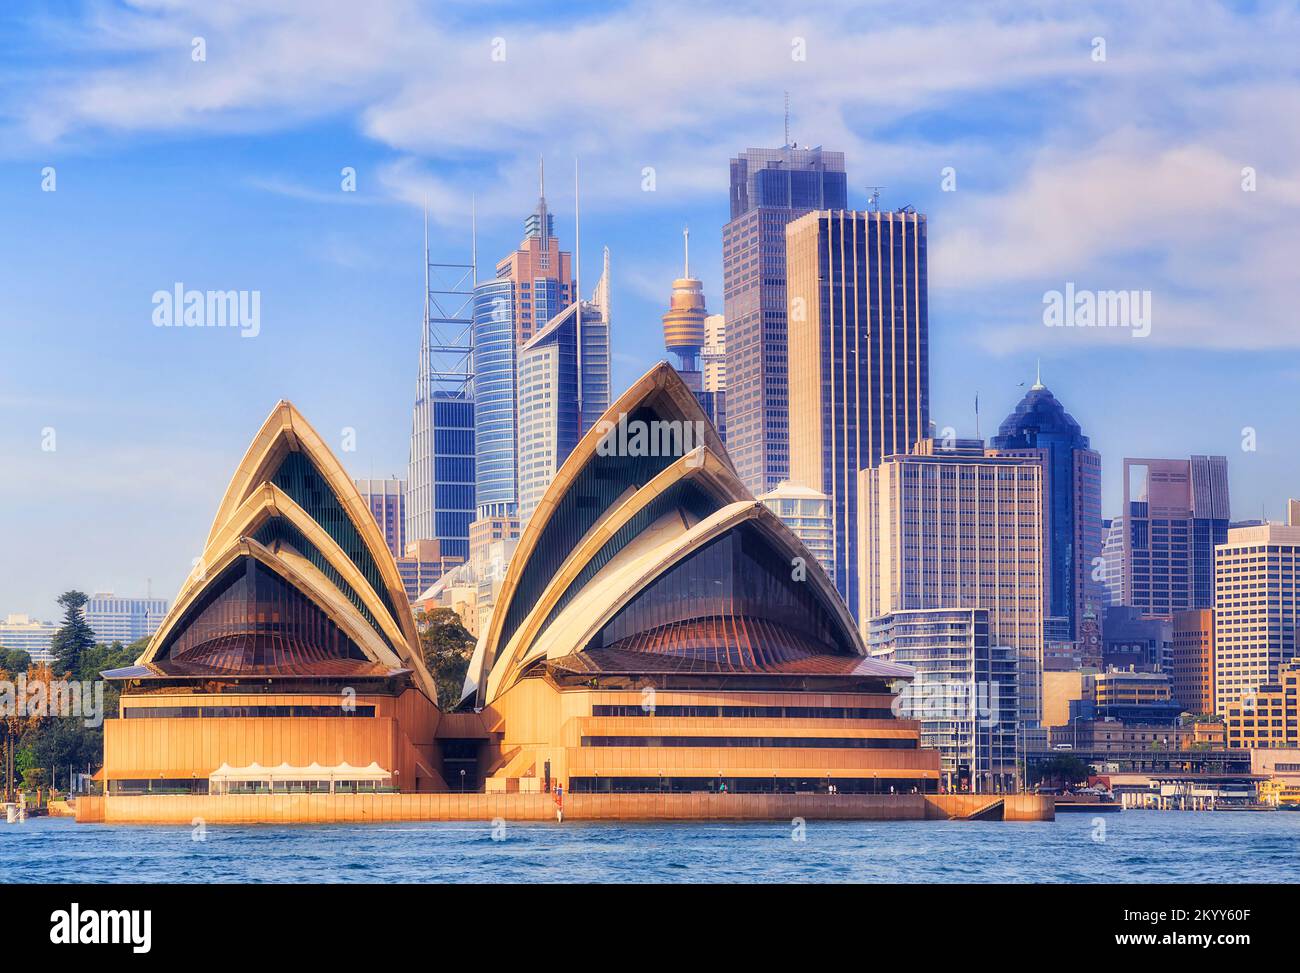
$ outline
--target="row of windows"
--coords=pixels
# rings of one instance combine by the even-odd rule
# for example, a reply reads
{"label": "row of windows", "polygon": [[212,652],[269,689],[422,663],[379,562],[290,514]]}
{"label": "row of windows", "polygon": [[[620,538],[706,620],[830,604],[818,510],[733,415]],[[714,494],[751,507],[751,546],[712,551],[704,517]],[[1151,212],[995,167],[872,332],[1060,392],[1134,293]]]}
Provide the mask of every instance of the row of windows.
{"label": "row of windows", "polygon": [[371,717],[375,716],[375,707],[371,705],[357,705],[347,709],[341,704],[327,705],[276,705],[123,707],[122,718],[157,718],[162,719],[221,718]]}
{"label": "row of windows", "polygon": [[620,705],[598,704],[593,706],[593,717],[638,717],[745,718],[824,719],[889,719],[894,716],[890,708],[852,707],[746,706],[672,705],[660,705],[648,710],[639,705]]}
{"label": "row of windows", "polygon": [[659,737],[643,736],[582,736],[581,743],[582,747],[735,748],[808,748],[831,749],[917,749],[917,740],[913,738],[831,738],[809,737],[690,737],[668,736]]}

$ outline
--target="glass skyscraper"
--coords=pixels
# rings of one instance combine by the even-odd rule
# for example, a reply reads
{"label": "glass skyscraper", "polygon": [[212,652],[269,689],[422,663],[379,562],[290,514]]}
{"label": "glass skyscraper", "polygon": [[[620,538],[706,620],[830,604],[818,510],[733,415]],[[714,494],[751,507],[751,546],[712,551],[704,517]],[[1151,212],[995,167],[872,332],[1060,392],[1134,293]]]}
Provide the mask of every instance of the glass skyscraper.
{"label": "glass skyscraper", "polygon": [[496,278],[474,287],[473,326],[476,411],[477,527],[516,536],[521,496],[521,441],[525,411],[520,399],[522,348],[553,319],[573,303],[576,293],[571,253],[561,250],[554,229],[554,217],[547,208],[543,181],[539,175],[539,197],[536,210],[524,220],[525,235],[518,248],[496,264]]}
{"label": "glass skyscraper", "polygon": [[[520,442],[519,451],[519,523],[524,526],[557,472],[587,430],[593,427],[610,405],[610,330],[607,306],[585,301],[568,307],[520,350],[519,383]],[[604,276],[596,294],[607,291]],[[608,273],[608,256],[604,272]]]}
{"label": "glass skyscraper", "polygon": [[1119,584],[1111,589],[1119,595],[1119,603],[1139,609],[1142,614],[1167,617],[1178,611],[1215,607],[1215,547],[1228,541],[1230,506],[1226,456],[1193,456],[1186,460],[1154,459],[1124,459],[1124,516],[1115,519],[1106,557],[1120,556]]}
{"label": "glass skyscraper", "polygon": [[472,311],[474,268],[471,264],[435,264],[430,262],[426,216],[424,252],[425,268],[425,299],[417,389],[413,408],[405,510],[405,543],[410,544],[425,540],[438,540],[442,556],[464,559],[469,557],[469,525],[475,514],[475,459],[474,432],[475,414],[472,366]]}
{"label": "glass skyscraper", "polygon": [[1103,600],[1101,583],[1091,581],[1095,558],[1101,557],[1102,539],[1100,459],[1078,423],[1042,383],[1037,380],[989,442],[993,452],[1004,455],[1039,456],[1044,465],[1048,532],[1046,547],[1048,602],[1048,617],[1064,620],[1067,640],[1078,638],[1078,624],[1088,607],[1099,613]]}
{"label": "glass skyscraper", "polygon": [[726,414],[728,451],[742,480],[755,495],[770,492],[789,476],[789,410],[787,370],[786,224],[812,210],[846,210],[847,186],[843,153],[787,145],[775,150],[750,148],[730,161],[730,218],[723,230],[723,275],[727,381]]}
{"label": "glass skyscraper", "polygon": [[509,516],[518,508],[517,481],[518,435],[515,393],[516,387],[516,340],[514,314],[514,284],[508,278],[479,283],[474,290],[473,312],[477,505],[480,518]]}

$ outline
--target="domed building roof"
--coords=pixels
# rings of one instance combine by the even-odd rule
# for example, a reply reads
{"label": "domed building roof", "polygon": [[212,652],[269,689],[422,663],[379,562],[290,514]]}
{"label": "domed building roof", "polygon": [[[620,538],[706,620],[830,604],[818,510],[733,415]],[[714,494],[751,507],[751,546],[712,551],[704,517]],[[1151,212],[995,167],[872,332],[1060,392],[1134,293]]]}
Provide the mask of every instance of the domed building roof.
{"label": "domed building roof", "polygon": [[1039,445],[1039,437],[1049,437],[1058,441],[1069,440],[1074,448],[1089,448],[1089,438],[1082,433],[1080,424],[1066,411],[1064,407],[1039,380],[1031,387],[1012,412],[1000,425],[997,435],[991,438],[992,447],[1002,449],[1033,448]]}

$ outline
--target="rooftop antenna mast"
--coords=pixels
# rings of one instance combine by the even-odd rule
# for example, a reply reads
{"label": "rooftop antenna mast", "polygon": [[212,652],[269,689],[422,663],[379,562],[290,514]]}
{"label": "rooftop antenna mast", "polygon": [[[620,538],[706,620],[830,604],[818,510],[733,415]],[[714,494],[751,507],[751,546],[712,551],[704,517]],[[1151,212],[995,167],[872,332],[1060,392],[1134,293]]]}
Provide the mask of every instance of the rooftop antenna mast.
{"label": "rooftop antenna mast", "polygon": [[790,112],[789,93],[787,89],[784,94],[784,145],[790,147]]}
{"label": "rooftop antenna mast", "polygon": [[879,186],[868,186],[869,194],[869,207],[872,212],[879,212],[879,208],[880,190],[887,187]]}
{"label": "rooftop antenna mast", "polygon": [[583,413],[583,373],[584,351],[582,336],[582,295],[580,279],[581,260],[580,255],[579,178],[579,160],[575,154],[574,163],[575,206],[575,238],[573,258],[574,262],[574,293],[576,341],[578,413],[581,421]]}

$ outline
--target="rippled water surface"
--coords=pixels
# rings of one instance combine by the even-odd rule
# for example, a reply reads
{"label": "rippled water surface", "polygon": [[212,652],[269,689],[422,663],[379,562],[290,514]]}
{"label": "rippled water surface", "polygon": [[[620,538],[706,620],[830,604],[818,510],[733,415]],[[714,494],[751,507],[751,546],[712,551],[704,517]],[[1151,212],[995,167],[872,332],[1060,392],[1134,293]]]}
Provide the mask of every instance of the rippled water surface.
{"label": "rippled water surface", "polygon": [[38,818],[21,825],[0,824],[0,882],[853,882],[1300,882],[1300,812],[1128,812],[1098,816],[1069,813],[1050,823],[918,822],[809,822],[802,842],[789,825],[760,823],[722,824],[506,824],[502,840],[494,840],[492,824],[467,822],[360,826],[209,826],[202,841],[187,827],[79,825],[67,819]]}

